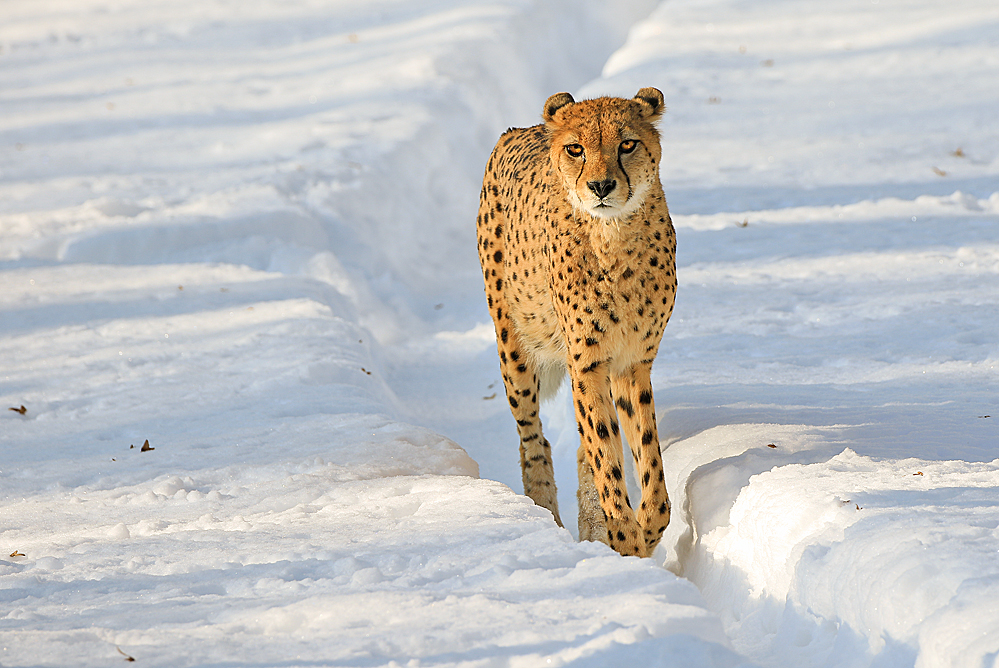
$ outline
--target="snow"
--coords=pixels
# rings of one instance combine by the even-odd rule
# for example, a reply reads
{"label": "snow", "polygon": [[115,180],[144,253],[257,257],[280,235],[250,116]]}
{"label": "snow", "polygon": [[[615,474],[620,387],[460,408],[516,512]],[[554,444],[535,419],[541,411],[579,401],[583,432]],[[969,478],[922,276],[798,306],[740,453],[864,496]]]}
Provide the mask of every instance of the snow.
{"label": "snow", "polygon": [[[516,0],[163,2],[47,0],[6,6],[0,29],[0,658],[0,666],[100,666],[131,656],[144,665],[183,666],[977,666],[999,665],[999,455],[996,422],[999,267],[999,136],[996,131],[999,8],[973,0],[936,3],[696,0],[616,3]],[[663,181],[678,232],[678,301],[653,373],[673,520],[654,559],[621,558],[601,544],[580,543],[521,495],[514,426],[505,405],[474,249],[474,216],[484,159],[502,129],[534,124],[549,93],[630,95],[649,84],[665,92]],[[566,388],[544,412],[564,508],[573,508],[576,435]]]}

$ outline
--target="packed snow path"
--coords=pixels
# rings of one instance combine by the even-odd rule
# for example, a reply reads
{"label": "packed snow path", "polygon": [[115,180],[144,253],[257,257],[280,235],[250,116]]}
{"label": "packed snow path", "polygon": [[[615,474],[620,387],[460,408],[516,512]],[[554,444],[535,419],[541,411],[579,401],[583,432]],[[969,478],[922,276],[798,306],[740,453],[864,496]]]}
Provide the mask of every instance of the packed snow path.
{"label": "packed snow path", "polygon": [[[995,419],[999,276],[999,137],[996,133],[999,10],[969,0],[935,3],[697,2],[565,3],[371,2],[49,2],[7,6],[0,27],[0,590],[0,666],[104,665],[133,656],[145,665],[678,666],[984,666],[999,657],[999,451]],[[681,292],[656,367],[655,387],[675,518],[656,560],[621,559],[600,545],[578,544],[520,495],[513,424],[504,405],[474,251],[474,212],[484,156],[505,126],[534,124],[549,93],[630,95],[647,84],[666,93],[663,180],[678,231]],[[546,411],[565,508],[573,508],[575,431],[564,395]]]}

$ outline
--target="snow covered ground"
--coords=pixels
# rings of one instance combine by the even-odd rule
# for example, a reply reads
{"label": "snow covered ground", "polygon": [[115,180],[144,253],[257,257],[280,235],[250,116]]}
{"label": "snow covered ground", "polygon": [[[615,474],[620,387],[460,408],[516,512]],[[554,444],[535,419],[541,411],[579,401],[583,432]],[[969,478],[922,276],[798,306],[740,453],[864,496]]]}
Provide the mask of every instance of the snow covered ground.
{"label": "snow covered ground", "polygon": [[[103,666],[129,657],[156,666],[999,666],[999,345],[999,85],[999,10],[985,2],[787,1],[675,0],[668,2],[378,1],[41,0],[4,5],[0,32],[0,650],[2,666]],[[519,492],[515,432],[504,401],[474,250],[474,216],[484,157],[503,128],[536,123],[543,100],[553,92],[627,95],[652,84],[666,93],[663,180],[677,228],[680,289],[653,377],[674,519],[655,560],[622,559],[601,545],[577,543]],[[564,508],[573,508],[575,430],[565,392],[545,411]]]}

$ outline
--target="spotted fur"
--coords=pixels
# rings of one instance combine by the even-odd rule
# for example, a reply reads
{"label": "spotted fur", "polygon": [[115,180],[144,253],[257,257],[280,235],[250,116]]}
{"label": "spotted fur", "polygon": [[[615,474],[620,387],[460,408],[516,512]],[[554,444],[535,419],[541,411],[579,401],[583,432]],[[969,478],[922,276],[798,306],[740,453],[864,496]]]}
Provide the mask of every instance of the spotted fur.
{"label": "spotted fur", "polygon": [[[540,401],[554,393],[568,370],[580,439],[578,454],[579,538],[603,541],[623,555],[649,556],[659,541],[671,515],[659,448],[650,371],[676,296],[675,235],[659,179],[660,141],[655,125],[664,109],[662,92],[645,87],[632,99],[606,97],[577,102],[567,92],[551,96],[543,107],[544,124],[509,130],[501,136],[486,166],[477,222],[479,253],[490,311],[495,325],[501,369],[509,404],[518,427],[524,493],[550,511],[561,526],[549,443],[543,435],[539,414]],[[642,496],[638,509],[632,509],[624,479],[622,429],[635,459]]]}

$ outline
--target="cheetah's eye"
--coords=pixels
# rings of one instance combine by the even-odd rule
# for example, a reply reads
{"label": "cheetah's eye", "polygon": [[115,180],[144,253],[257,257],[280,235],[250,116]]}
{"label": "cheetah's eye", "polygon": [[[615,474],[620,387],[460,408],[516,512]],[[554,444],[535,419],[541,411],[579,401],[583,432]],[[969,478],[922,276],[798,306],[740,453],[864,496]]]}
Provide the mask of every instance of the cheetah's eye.
{"label": "cheetah's eye", "polygon": [[638,143],[637,141],[631,139],[623,141],[620,145],[620,152],[623,154],[631,153],[637,147]]}
{"label": "cheetah's eye", "polygon": [[569,144],[564,147],[568,155],[574,158],[582,157],[584,150],[582,146],[578,144]]}

